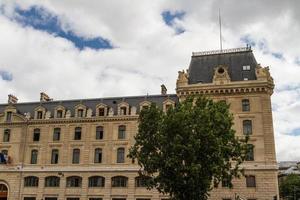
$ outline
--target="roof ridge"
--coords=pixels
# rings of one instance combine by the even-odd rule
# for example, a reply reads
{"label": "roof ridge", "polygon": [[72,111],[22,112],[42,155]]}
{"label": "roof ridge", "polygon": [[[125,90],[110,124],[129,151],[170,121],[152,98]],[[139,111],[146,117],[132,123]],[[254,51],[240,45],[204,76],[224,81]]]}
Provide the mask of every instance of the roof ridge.
{"label": "roof ridge", "polygon": [[234,53],[247,52],[252,51],[251,48],[251,46],[247,46],[247,47],[234,48],[228,49],[214,50],[208,51],[196,52],[192,52],[192,56],[203,56],[212,55],[225,54]]}

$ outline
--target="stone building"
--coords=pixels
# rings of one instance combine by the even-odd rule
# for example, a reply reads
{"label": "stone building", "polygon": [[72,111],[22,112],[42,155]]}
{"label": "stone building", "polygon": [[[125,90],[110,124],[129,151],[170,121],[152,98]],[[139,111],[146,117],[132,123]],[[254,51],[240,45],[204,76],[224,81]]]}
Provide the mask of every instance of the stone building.
{"label": "stone building", "polygon": [[171,106],[175,106],[179,101],[192,94],[204,94],[218,101],[225,101],[230,103],[230,109],[234,116],[234,127],[238,136],[250,135],[250,141],[252,149],[243,165],[245,169],[245,176],[234,180],[232,189],[228,188],[225,181],[212,191],[210,199],[233,199],[237,196],[247,199],[267,200],[274,199],[278,193],[277,172],[270,97],[273,92],[274,84],[268,68],[263,68],[257,63],[249,47],[228,50],[193,53],[188,71],[179,71],[175,94],[168,94],[163,85],[161,95],[156,95],[57,101],[49,98],[45,93],[41,93],[40,102],[19,103],[15,96],[9,95],[8,104],[0,104],[0,200],[101,200],[156,200],[167,199],[167,196],[162,195],[155,191],[149,191],[145,188],[137,173],[139,167],[126,157],[129,148],[134,142],[134,136],[137,132],[137,121],[140,110],[154,102],[164,110]]}

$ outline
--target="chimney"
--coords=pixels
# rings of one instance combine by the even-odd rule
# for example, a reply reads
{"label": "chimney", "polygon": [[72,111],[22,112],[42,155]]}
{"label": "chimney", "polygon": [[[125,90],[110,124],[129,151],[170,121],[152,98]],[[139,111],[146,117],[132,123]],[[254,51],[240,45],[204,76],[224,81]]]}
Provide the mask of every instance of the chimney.
{"label": "chimney", "polygon": [[18,102],[18,98],[15,96],[11,94],[9,94],[8,97],[8,103],[11,104],[16,104]]}
{"label": "chimney", "polygon": [[161,95],[166,95],[167,93],[167,89],[165,85],[163,83],[161,86]]}
{"label": "chimney", "polygon": [[54,100],[50,98],[46,93],[42,92],[40,94],[40,102],[46,102]]}

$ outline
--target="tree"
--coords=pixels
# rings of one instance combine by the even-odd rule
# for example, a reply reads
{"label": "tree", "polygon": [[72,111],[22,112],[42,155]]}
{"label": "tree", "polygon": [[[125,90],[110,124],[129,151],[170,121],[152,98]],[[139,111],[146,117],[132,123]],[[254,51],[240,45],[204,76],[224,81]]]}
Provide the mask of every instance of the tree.
{"label": "tree", "polygon": [[280,186],[280,196],[284,199],[292,200],[300,198],[300,176],[295,174],[289,174],[288,176],[284,177],[283,176],[283,180],[280,183],[279,188]]}
{"label": "tree", "polygon": [[154,104],[148,108],[141,111],[139,118],[139,127],[138,132],[135,138],[135,143],[130,150],[129,157],[137,161],[141,168],[139,172],[140,176],[145,178],[148,189],[155,188],[162,193],[169,194],[172,200],[206,200],[209,195],[209,191],[221,181],[226,179],[232,187],[231,181],[235,177],[239,177],[243,171],[240,166],[246,157],[247,149],[247,138],[237,138],[233,129],[233,117],[229,110],[229,105],[222,101],[217,102],[202,96],[190,97],[175,107],[170,109],[165,113]]}

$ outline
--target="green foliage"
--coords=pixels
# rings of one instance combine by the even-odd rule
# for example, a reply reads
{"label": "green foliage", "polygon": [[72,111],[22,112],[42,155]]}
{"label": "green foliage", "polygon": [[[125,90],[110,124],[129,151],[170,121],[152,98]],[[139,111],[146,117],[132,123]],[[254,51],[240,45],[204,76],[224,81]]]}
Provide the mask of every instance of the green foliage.
{"label": "green foliage", "polygon": [[206,200],[210,190],[225,178],[231,183],[232,177],[238,177],[242,172],[239,166],[244,161],[247,150],[247,138],[239,139],[235,136],[235,132],[232,128],[233,124],[233,117],[229,111],[229,106],[224,102],[214,102],[210,99],[201,96],[199,97],[190,97],[175,107],[170,109],[165,113],[153,103],[150,108],[142,110],[139,117],[139,128],[138,133],[135,138],[136,144],[130,148],[129,158],[136,159],[141,167],[140,175],[146,177],[150,177],[147,182],[148,189],[155,188],[162,193],[169,194],[173,200]]}
{"label": "green foliage", "polygon": [[283,180],[284,181],[280,182],[280,196],[284,199],[290,200],[299,199],[300,197],[300,176],[295,174],[291,174],[283,178]]}

